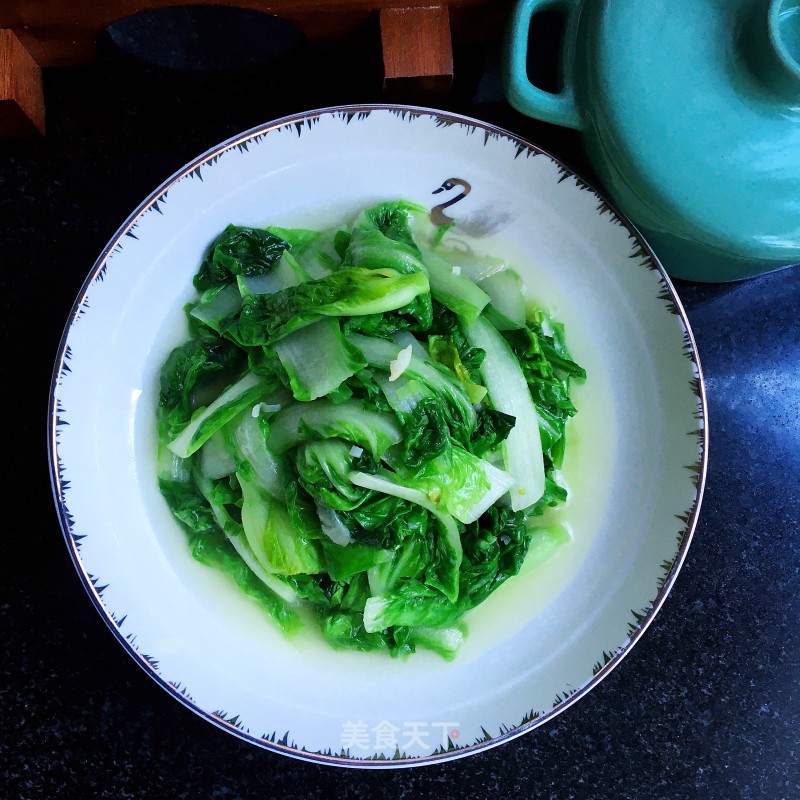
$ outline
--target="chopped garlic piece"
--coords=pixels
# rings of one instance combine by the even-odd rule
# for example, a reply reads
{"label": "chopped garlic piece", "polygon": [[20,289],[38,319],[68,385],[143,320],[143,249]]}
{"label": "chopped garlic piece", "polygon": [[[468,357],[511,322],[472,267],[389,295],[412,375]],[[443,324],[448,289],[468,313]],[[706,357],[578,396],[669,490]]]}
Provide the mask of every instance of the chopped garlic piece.
{"label": "chopped garlic piece", "polygon": [[397,357],[390,362],[390,369],[389,382],[394,381],[402,375],[408,367],[410,363],[412,355],[412,345],[408,345],[407,347],[399,351]]}
{"label": "chopped garlic piece", "polygon": [[282,406],[279,404],[268,404],[263,402],[253,406],[252,411],[252,415],[254,418],[258,417],[261,412],[267,413],[271,413],[276,412],[281,410]]}
{"label": "chopped garlic piece", "polygon": [[354,445],[349,452],[350,455],[356,458],[360,457],[364,451],[361,447]]}
{"label": "chopped garlic piece", "polygon": [[456,275],[460,275],[461,273],[461,267],[456,265],[455,264],[452,268],[452,273]]}

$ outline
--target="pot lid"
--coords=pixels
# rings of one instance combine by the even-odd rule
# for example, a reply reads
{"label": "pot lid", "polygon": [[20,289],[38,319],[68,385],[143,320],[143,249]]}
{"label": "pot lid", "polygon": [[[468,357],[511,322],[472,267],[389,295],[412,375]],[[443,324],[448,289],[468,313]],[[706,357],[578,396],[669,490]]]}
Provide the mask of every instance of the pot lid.
{"label": "pot lid", "polygon": [[584,131],[587,150],[599,175],[618,204],[640,227],[696,240],[741,257],[791,262],[800,260],[800,0],[609,0],[597,3],[590,0],[583,5],[577,25],[572,73],[577,126]]}
{"label": "pot lid", "polygon": [[585,3],[579,30],[585,31],[581,78],[576,73],[576,101],[582,112],[582,127],[588,132],[593,159],[610,192],[641,227],[697,240],[740,257],[791,261],[800,258],[800,0],[639,0],[609,0],[600,4]]}

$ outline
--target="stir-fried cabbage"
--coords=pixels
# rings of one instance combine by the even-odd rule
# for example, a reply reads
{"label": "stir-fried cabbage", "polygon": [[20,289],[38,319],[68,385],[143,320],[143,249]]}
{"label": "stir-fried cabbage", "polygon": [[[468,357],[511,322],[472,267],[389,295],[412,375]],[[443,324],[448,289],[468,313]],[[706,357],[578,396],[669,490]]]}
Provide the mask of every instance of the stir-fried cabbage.
{"label": "stir-fried cabbage", "polygon": [[537,522],[546,507],[563,504],[568,494],[558,479],[565,452],[567,422],[577,412],[570,398],[570,380],[586,378],[567,350],[562,325],[527,303],[520,275],[502,260],[449,250],[421,208],[404,200],[370,206],[338,228],[326,231],[229,225],[210,245],[194,279],[197,298],[185,308],[190,335],[162,364],[158,415],[160,491],[188,536],[193,556],[223,570],[289,634],[301,626],[301,607],[312,609],[322,635],[333,647],[386,651],[397,657],[425,647],[453,659],[464,637],[463,616],[519,571],[528,551],[551,554],[564,537]]}

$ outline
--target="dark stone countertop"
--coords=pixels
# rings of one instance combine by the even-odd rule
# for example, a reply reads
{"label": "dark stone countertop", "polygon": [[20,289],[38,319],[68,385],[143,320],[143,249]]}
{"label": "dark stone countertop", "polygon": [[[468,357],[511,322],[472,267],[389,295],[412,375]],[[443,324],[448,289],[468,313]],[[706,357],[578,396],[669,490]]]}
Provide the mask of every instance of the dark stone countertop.
{"label": "dark stone countertop", "polygon": [[[116,642],[81,586],[59,528],[48,473],[45,426],[52,366],[70,307],[95,259],[122,221],[151,190],[193,157],[233,134],[287,113],[336,104],[383,100],[372,80],[375,53],[348,44],[326,51],[304,50],[300,59],[272,52],[272,68],[250,64],[246,75],[167,72],[114,55],[108,47],[94,65],[44,70],[49,134],[42,141],[0,142],[0,323],[6,372],[3,422],[5,522],[0,547],[0,585],[3,643],[0,659],[0,797],[15,800],[70,798],[439,797],[635,798],[639,800],[800,799],[800,524],[800,271],[790,269],[736,284],[675,283],[694,332],[706,381],[710,426],[710,454],[704,502],[687,560],[668,599],[648,631],[620,666],[584,698],[547,724],[492,750],[452,762],[408,770],[356,771],[313,765],[258,749],[210,725],[157,687]],[[576,136],[522,117],[507,106],[498,89],[495,52],[477,46],[456,51],[457,80],[452,94],[438,106],[496,123],[539,144],[591,179]]]}

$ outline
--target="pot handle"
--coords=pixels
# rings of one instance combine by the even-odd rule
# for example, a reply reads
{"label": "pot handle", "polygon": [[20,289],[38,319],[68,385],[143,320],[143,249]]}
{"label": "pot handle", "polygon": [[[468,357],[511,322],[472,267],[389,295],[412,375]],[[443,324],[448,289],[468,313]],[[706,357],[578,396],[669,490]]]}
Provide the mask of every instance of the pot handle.
{"label": "pot handle", "polygon": [[[524,114],[543,121],[576,129],[582,129],[582,116],[577,106],[572,79],[572,64],[574,56],[576,32],[581,0],[519,0],[512,11],[507,28],[505,54],[503,66],[503,80],[505,93],[510,104]],[[536,13],[559,9],[566,17],[560,56],[563,87],[560,93],[551,93],[534,86],[527,77],[528,36],[532,18]]]}

